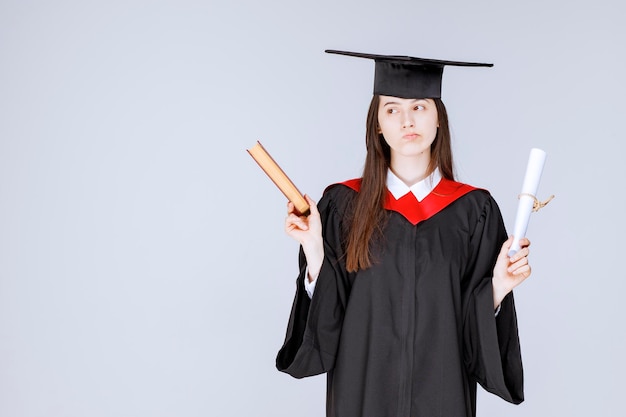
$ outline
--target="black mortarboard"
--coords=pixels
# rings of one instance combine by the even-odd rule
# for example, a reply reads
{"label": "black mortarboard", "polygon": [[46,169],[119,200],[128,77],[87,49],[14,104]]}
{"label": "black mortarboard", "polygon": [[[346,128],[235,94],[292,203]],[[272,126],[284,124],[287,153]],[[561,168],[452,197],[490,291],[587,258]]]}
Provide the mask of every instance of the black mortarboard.
{"label": "black mortarboard", "polygon": [[420,58],[405,56],[394,56],[330,50],[324,52],[363,58],[374,59],[375,65],[374,94],[406,98],[441,98],[441,83],[444,66],[492,67],[494,64],[462,62]]}

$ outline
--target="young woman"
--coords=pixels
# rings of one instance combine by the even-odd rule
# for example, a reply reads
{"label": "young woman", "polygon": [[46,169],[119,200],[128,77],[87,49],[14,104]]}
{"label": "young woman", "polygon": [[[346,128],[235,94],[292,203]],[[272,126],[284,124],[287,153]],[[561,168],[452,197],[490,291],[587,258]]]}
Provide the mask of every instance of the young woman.
{"label": "young woman", "polygon": [[368,114],[366,136],[367,154],[362,178],[328,186],[318,206],[307,196],[312,211],[308,217],[298,215],[289,202],[285,231],[300,243],[300,274],[284,344],[277,356],[277,368],[298,378],[327,372],[327,417],[457,417],[476,415],[476,383],[509,402],[520,403],[523,399],[521,358],[512,290],[530,275],[528,239],[521,240],[521,251],[509,258],[507,253],[513,239],[507,237],[497,204],[487,191],[454,181],[447,113],[440,98],[442,70],[445,65],[486,66],[490,65],[333,51],[328,52],[374,59],[376,71],[374,94]]}

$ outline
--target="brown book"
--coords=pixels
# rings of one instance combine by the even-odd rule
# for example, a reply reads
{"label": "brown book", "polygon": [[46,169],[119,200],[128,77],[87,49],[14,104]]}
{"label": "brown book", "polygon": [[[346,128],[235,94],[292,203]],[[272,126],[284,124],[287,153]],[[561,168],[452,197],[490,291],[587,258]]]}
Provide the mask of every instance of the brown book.
{"label": "brown book", "polygon": [[299,214],[308,215],[310,207],[306,200],[290,179],[264,148],[258,140],[255,145],[247,151],[269,177],[286,197],[290,201],[294,204],[296,210]]}

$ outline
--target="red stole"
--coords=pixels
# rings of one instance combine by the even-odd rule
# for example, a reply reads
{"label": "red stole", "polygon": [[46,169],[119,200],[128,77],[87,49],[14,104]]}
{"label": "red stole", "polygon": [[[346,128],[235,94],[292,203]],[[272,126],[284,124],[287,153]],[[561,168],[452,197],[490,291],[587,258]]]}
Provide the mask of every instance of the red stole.
{"label": "red stole", "polygon": [[[402,215],[411,223],[415,225],[422,221],[427,220],[464,195],[476,189],[476,188],[469,185],[442,178],[435,188],[420,202],[416,198],[412,192],[409,192],[401,198],[396,200],[388,189],[386,193],[385,204],[385,209],[394,211]],[[361,178],[346,181],[341,183],[358,192],[360,190]]]}

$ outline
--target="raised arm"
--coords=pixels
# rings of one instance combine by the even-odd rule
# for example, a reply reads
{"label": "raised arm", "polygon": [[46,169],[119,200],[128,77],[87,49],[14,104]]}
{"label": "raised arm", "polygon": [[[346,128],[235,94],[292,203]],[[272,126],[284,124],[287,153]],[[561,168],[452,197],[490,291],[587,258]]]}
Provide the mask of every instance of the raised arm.
{"label": "raised arm", "polygon": [[288,213],[285,222],[285,229],[286,233],[301,244],[307,261],[308,269],[308,279],[310,283],[315,280],[319,274],[324,258],[324,247],[322,235],[322,228],[320,216],[316,203],[307,195],[304,196],[310,206],[310,214],[307,216],[301,216],[297,214],[293,203],[287,202]]}

